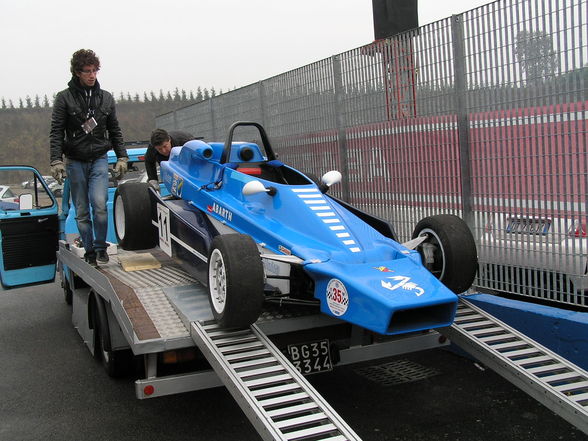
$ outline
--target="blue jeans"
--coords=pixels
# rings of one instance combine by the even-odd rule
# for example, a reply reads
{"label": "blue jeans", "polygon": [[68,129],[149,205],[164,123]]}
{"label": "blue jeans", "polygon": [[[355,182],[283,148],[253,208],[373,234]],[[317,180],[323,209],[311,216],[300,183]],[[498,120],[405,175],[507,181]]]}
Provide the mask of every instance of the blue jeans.
{"label": "blue jeans", "polygon": [[107,248],[106,238],[108,223],[107,212],[108,182],[109,178],[107,156],[105,155],[93,161],[88,162],[66,159],[66,170],[70,185],[73,204],[75,206],[77,226],[87,255],[102,250]]}

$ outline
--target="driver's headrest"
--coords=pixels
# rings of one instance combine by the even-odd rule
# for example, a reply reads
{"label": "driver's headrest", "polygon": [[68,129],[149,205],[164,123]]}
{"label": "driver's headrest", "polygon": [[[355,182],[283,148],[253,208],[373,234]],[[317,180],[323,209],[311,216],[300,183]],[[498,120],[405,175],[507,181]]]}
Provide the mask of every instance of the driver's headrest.
{"label": "driver's headrest", "polygon": [[262,162],[268,159],[262,154],[261,150],[257,144],[248,142],[233,142],[232,145],[230,155],[228,162],[242,163],[245,162]]}

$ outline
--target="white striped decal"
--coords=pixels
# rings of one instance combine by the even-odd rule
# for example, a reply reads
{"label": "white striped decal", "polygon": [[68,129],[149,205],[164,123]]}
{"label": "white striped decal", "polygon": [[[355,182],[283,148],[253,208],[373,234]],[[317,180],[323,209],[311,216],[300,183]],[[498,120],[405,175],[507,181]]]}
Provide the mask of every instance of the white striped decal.
{"label": "white striped decal", "polygon": [[331,207],[327,205],[323,205],[325,206],[314,206],[310,207],[311,209],[316,211],[323,210],[331,210]]}
{"label": "white striped decal", "polygon": [[322,194],[299,194],[299,197],[304,199],[307,198],[322,198]]}
{"label": "white striped decal", "polygon": [[304,200],[305,203],[310,205],[311,204],[324,204],[325,202],[324,198],[319,200]]}
{"label": "white striped decal", "polygon": [[295,194],[307,204],[307,205],[323,223],[329,225],[329,229],[335,233],[337,238],[341,240],[342,244],[346,246],[352,253],[360,252],[361,248],[357,246],[356,242],[351,237],[350,233],[346,231],[346,227],[339,218],[336,217],[337,215],[318,189],[306,189],[291,189]]}

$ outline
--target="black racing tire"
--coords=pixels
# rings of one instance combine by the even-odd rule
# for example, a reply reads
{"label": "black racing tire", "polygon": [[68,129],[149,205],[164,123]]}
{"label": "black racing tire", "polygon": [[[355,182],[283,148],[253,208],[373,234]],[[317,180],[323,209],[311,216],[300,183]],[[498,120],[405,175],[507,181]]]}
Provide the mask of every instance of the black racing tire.
{"label": "black racing tire", "polygon": [[427,217],[421,220],[416,226],[412,236],[413,239],[422,235],[426,235],[427,239],[417,247],[425,267],[453,292],[459,294],[470,288],[475,278],[478,267],[477,251],[474,238],[466,223],[460,218],[454,215],[444,214]]}
{"label": "black racing tire", "polygon": [[212,242],[208,258],[208,282],[209,300],[214,317],[222,328],[245,328],[255,322],[261,313],[264,300],[264,269],[256,243],[250,236],[241,234],[217,235]]}
{"label": "black racing tire", "polygon": [[152,223],[151,216],[151,205],[149,193],[149,184],[140,182],[130,182],[120,185],[115,191],[113,207],[113,216],[117,240],[119,245],[126,250],[136,250],[147,249],[155,247],[158,241],[157,230]]}

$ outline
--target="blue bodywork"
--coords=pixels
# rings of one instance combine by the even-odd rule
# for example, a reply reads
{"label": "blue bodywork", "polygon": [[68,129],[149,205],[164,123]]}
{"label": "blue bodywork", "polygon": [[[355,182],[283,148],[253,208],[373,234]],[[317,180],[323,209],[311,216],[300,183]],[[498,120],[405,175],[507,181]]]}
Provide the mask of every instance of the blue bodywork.
{"label": "blue bodywork", "polygon": [[40,185],[21,193],[20,198],[24,193],[32,196],[32,207],[22,209],[18,202],[0,202],[0,277],[2,286],[7,288],[39,283],[49,282],[54,280],[56,268],[56,253],[59,229],[58,212],[58,204],[41,175],[35,168],[28,166],[1,166],[0,171],[3,178],[10,181],[2,184],[18,181],[9,176],[21,176],[25,174],[35,176]]}
{"label": "blue bodywork", "polygon": [[[307,276],[314,282],[314,297],[319,300],[322,312],[382,334],[396,334],[446,326],[452,324],[457,304],[457,296],[446,287],[423,266],[418,252],[408,249],[377,231],[334,199],[324,194],[316,184],[303,174],[275,160],[269,160],[256,143],[231,143],[229,148],[221,143],[210,143],[194,140],[172,150],[169,160],[161,163],[161,178],[170,193],[211,218],[228,230],[249,235],[255,240],[264,258],[268,255],[296,257]],[[243,195],[243,186],[254,179],[272,191],[248,195]],[[179,212],[172,207],[170,212]]]}

